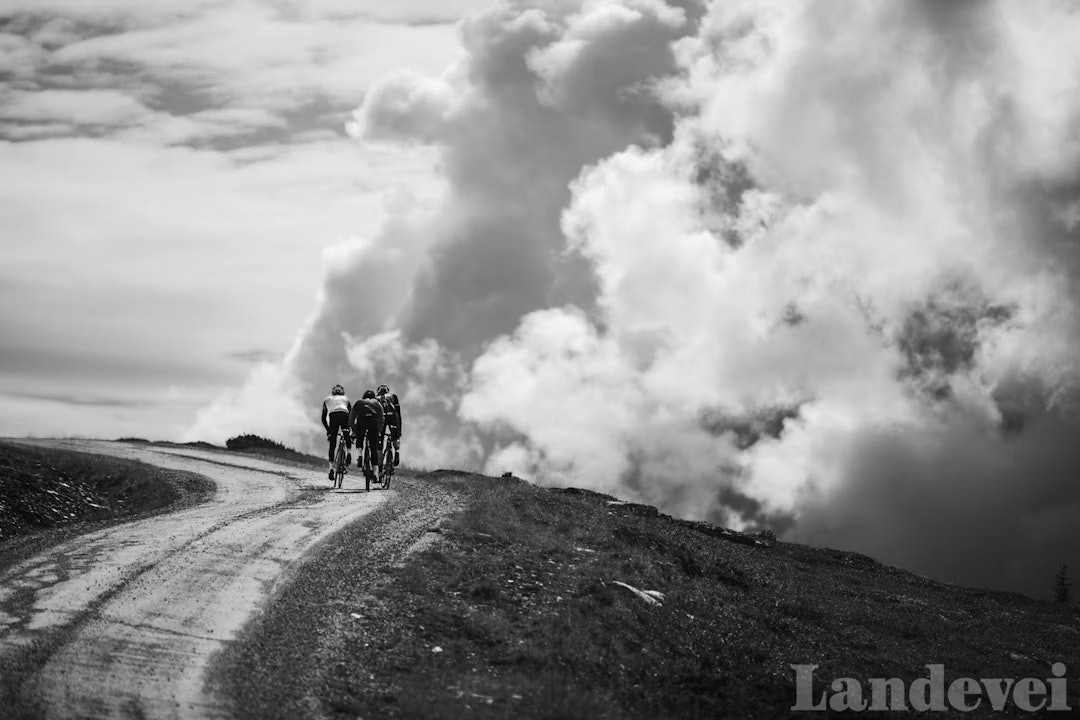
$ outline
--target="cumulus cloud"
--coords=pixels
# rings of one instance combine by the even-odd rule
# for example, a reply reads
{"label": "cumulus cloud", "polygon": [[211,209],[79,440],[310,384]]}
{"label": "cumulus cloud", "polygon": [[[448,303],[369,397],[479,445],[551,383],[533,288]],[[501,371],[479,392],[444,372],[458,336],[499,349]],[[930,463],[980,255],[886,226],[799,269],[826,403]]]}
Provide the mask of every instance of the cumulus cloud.
{"label": "cumulus cloud", "polygon": [[454,91],[450,84],[439,78],[432,78],[410,71],[402,70],[378,82],[370,89],[368,99],[354,120],[347,123],[347,130],[351,136],[362,139],[411,140],[427,143],[437,141],[444,128],[453,103]]}
{"label": "cumulus cloud", "polygon": [[787,537],[858,550],[946,579],[1040,592],[1057,562],[1080,564],[1077,523],[1076,382],[1080,378],[1075,209],[1080,196],[1079,16],[1057,2],[717,2],[503,2],[461,25],[466,58],[437,78],[392,75],[367,96],[350,129],[361,142],[392,140],[433,144],[446,186],[435,203],[403,203],[379,235],[345,249],[325,279],[320,306],[282,370],[313,408],[337,378],[356,388],[388,379],[417,417],[426,459],[517,472],[544,482],[586,485],[653,502],[674,513],[742,526],[773,525]]}
{"label": "cumulus cloud", "polygon": [[233,434],[252,433],[265,437],[293,437],[305,431],[310,422],[308,409],[302,400],[295,384],[280,364],[264,362],[258,364],[241,388],[224,393],[199,411],[192,425],[183,436],[183,440],[196,440],[215,435],[216,430],[223,426],[241,426],[245,429]]}

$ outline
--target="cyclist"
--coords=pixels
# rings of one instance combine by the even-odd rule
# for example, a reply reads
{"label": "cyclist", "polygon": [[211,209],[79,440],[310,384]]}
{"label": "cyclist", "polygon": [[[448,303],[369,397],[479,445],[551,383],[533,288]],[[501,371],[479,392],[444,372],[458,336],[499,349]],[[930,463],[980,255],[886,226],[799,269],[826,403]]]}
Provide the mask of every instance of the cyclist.
{"label": "cyclist", "polygon": [[[347,450],[351,451],[351,438],[349,432],[349,420],[352,407],[345,393],[343,386],[336,383],[331,390],[330,395],[325,398],[322,406],[321,421],[326,431],[329,444],[329,479],[334,480],[334,469],[333,465],[336,446],[337,433],[339,428],[345,428],[345,440]],[[347,455],[346,464],[351,463],[351,452]]]}
{"label": "cyclist", "polygon": [[400,403],[397,395],[385,384],[381,384],[375,391],[383,407],[386,426],[390,429],[391,439],[394,450],[393,466],[397,467],[400,463],[400,442],[402,426]]}
{"label": "cyclist", "polygon": [[[364,392],[362,399],[353,405],[349,419],[349,425],[357,442],[358,448],[362,447],[365,438],[367,439],[369,456],[373,461],[372,466],[381,474],[380,444],[383,431],[384,414],[382,406],[376,397],[375,392],[369,389]],[[358,452],[357,467],[363,467],[363,453]]]}

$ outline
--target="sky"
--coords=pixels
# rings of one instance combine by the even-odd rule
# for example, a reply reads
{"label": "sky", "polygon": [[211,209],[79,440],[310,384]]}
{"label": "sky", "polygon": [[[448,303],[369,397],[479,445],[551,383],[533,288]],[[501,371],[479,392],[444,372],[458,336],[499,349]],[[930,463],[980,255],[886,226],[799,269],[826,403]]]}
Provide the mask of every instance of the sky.
{"label": "sky", "polygon": [[858,551],[940,579],[1046,595],[1061,562],[1080,569],[1080,352],[1080,8],[1063,0],[912,0],[902,3],[837,0],[497,0],[482,3],[236,2],[153,3],[0,0],[1,137],[0,434],[122,435],[217,442],[248,431],[319,453],[319,403],[336,381],[352,395],[386,381],[403,400],[403,454],[414,466],[509,471],[542,484],[584,486],[737,528],[770,527],[786,539]]}
{"label": "sky", "polygon": [[0,434],[179,437],[191,424],[198,409],[243,380],[257,363],[281,357],[312,309],[324,269],[324,251],[359,235],[374,233],[397,194],[424,194],[433,183],[432,154],[425,149],[362,147],[349,137],[344,124],[378,77],[401,68],[436,73],[462,54],[455,24],[476,2],[453,0],[413,2],[315,0],[299,2],[0,0],[0,427]]}

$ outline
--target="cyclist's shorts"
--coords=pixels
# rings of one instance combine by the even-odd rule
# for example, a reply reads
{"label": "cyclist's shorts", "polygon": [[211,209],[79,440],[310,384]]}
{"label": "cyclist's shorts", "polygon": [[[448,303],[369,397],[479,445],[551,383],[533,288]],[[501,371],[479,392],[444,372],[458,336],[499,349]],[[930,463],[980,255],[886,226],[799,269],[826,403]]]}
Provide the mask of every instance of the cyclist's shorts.
{"label": "cyclist's shorts", "polygon": [[383,431],[383,424],[380,418],[360,416],[355,418],[355,425],[353,429],[354,433],[357,437],[361,437],[366,433],[372,433],[376,436],[380,435]]}
{"label": "cyclist's shorts", "polygon": [[329,413],[328,418],[329,434],[336,435],[339,428],[345,428],[348,432],[348,424],[349,416],[348,412],[338,411]]}

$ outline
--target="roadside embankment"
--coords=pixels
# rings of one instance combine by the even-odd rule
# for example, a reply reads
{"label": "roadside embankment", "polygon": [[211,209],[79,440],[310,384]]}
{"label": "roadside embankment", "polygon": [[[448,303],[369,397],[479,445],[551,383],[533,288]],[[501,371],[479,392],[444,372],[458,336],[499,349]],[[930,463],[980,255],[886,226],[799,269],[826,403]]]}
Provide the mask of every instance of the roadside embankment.
{"label": "roadside embankment", "polygon": [[116,522],[192,506],[211,498],[215,485],[203,476],[188,472],[168,470],[137,461],[50,447],[36,447],[17,440],[1,440],[0,445],[0,568],[8,566],[15,560],[75,534]]}

